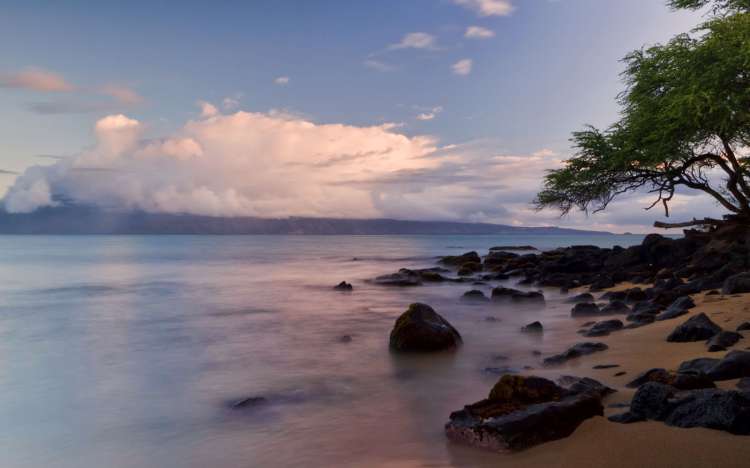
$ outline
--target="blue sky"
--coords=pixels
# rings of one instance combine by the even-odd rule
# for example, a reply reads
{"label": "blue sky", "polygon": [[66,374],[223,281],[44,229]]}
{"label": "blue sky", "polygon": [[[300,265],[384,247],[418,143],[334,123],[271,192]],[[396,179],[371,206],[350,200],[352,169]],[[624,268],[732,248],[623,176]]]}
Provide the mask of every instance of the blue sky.
{"label": "blue sky", "polygon": [[[526,156],[539,175],[545,163],[569,156],[568,135],[586,123],[605,126],[617,118],[616,94],[621,90],[619,59],[633,48],[664,41],[695,26],[702,19],[697,13],[673,12],[658,0],[424,0],[367,2],[278,0],[245,2],[112,2],[4,2],[0,23],[0,169],[21,173],[31,166],[55,162],[37,155],[73,156],[73,166],[114,160],[100,154],[111,133],[108,126],[96,124],[111,114],[128,118],[107,121],[119,131],[123,128],[138,142],[117,153],[122,162],[106,170],[122,171],[124,166],[141,168],[143,142],[192,139],[212,161],[264,151],[262,156],[229,166],[251,172],[263,166],[290,185],[310,184],[305,192],[279,191],[265,187],[262,181],[234,178],[229,168],[213,175],[228,180],[225,188],[209,181],[188,188],[192,168],[164,163],[146,170],[149,181],[118,194],[70,189],[86,179],[45,179],[51,194],[73,190],[82,200],[155,210],[187,206],[198,189],[206,188],[220,200],[246,197],[225,210],[219,201],[206,203],[206,214],[383,216],[475,220],[521,224],[559,224],[603,228],[619,225],[636,231],[659,214],[643,214],[626,203],[604,217],[574,217],[561,221],[548,214],[533,215],[526,206],[535,189],[532,174],[524,175],[522,188],[514,184],[514,173]],[[333,134],[337,123],[354,132],[381,128],[380,142],[402,135],[411,140],[380,165],[361,156],[362,166],[348,166],[335,173],[277,171],[274,164],[292,165],[286,152],[275,156],[274,150],[299,140],[304,124],[284,133],[281,122],[312,122],[324,137],[308,159],[329,150],[324,140],[341,138],[341,148],[350,148],[361,133]],[[281,133],[271,141],[259,140],[208,151],[207,136],[246,124],[245,134],[265,127]],[[497,184],[508,190],[491,190],[491,179],[472,181],[471,176],[502,156],[512,157],[496,168]],[[0,178],[0,192],[15,183],[28,192],[35,180],[17,182],[11,173]],[[189,194],[181,203],[154,202],[168,192],[174,197]],[[334,198],[357,199],[350,205],[327,206],[323,200]],[[358,193],[329,190],[342,184],[349,179]],[[372,154],[393,148],[393,144],[371,142]],[[150,180],[158,167],[169,184]],[[442,208],[430,209],[416,199],[421,196]],[[252,114],[256,119],[235,117],[238,110]],[[430,137],[430,143],[414,143],[419,136]],[[330,161],[341,160],[342,154],[330,154]],[[415,165],[410,158],[429,158]],[[418,184],[414,194],[404,187]],[[307,173],[313,181],[298,182]]]}

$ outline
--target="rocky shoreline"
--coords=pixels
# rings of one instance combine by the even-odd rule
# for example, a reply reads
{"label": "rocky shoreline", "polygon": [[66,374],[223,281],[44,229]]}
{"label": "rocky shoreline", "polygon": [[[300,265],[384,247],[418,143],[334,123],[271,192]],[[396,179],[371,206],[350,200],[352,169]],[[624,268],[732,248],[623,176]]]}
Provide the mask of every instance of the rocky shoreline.
{"label": "rocky shoreline", "polygon": [[[723,353],[743,342],[742,332],[750,328],[746,321],[732,328],[719,325],[703,311],[706,303],[727,301],[750,291],[750,255],[747,231],[740,226],[726,226],[711,233],[688,231],[680,240],[649,234],[639,246],[607,249],[593,246],[575,246],[530,254],[531,246],[492,248],[484,257],[475,252],[439,258],[437,267],[417,270],[406,269],[371,280],[381,286],[414,287],[443,282],[465,283],[474,286],[493,286],[493,282],[511,280],[522,286],[556,287],[569,296],[572,318],[591,317],[579,333],[586,337],[608,337],[644,327],[670,330],[660,343],[701,344],[706,353]],[[630,352],[641,367],[637,377],[621,385],[604,384],[587,376],[558,378],[557,383],[542,376],[503,374],[487,398],[452,413],[444,430],[451,440],[495,451],[512,452],[570,436],[585,420],[605,415],[604,400],[617,390],[633,399],[616,403],[617,413],[608,414],[609,424],[658,421],[677,428],[699,427],[745,435],[750,434],[750,390],[746,384],[727,389],[721,382],[750,378],[750,352],[737,349],[715,358],[697,356],[672,367],[656,367],[636,349]],[[457,349],[462,343],[459,331],[426,304],[414,304],[398,320],[391,334],[391,349],[395,352],[427,352]],[[476,302],[501,302],[517,305],[529,304],[544,305],[543,291],[527,291],[496,284],[489,298],[479,289],[469,289],[460,300]],[[559,353],[541,358],[539,375],[589,356],[608,354],[609,344],[597,341],[582,341]],[[536,321],[522,328],[524,333],[543,333],[544,325]],[[621,364],[598,363],[593,370],[613,369]],[[622,380],[628,372],[619,369],[612,377]]]}

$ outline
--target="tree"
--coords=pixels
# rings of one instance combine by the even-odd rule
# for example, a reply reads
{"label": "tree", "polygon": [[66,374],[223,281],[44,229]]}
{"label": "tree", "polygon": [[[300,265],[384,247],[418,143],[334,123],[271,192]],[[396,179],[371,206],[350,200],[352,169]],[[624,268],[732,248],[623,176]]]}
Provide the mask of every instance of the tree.
{"label": "tree", "polygon": [[669,217],[669,205],[677,190],[697,190],[706,193],[731,214],[750,221],[750,159],[746,156],[750,143],[750,0],[670,0],[670,7],[696,9],[712,5],[712,16],[691,34],[680,34],[665,44],[634,51],[624,58],[625,69],[622,75],[627,88],[617,97],[622,108],[621,119],[604,131],[590,126],[573,133],[571,141],[577,153],[560,168],[549,172],[534,202],[538,209],[553,207],[566,214],[574,208],[587,212],[604,210],[615,197],[628,192],[645,191],[654,194],[655,200],[646,210],[661,204]]}

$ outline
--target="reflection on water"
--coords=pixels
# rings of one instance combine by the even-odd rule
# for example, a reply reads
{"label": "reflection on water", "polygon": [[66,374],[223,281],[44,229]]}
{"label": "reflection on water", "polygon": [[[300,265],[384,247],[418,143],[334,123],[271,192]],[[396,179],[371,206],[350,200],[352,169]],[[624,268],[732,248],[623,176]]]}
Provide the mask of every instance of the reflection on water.
{"label": "reflection on water", "polygon": [[[471,285],[443,284],[404,289],[383,288],[367,283],[366,279],[405,267],[434,267],[434,256],[476,249],[482,253],[493,245],[530,244],[543,248],[574,244],[625,245],[640,242],[639,237],[389,236],[296,237],[292,236],[36,237],[0,237],[0,439],[3,467],[80,466],[144,467],[395,466],[418,464],[469,466],[493,462],[494,455],[448,444],[441,430],[450,412],[485,395],[504,367],[538,366],[539,358],[531,351],[557,352],[570,335],[563,323],[570,318],[557,290],[546,291],[547,307],[522,309],[508,305],[466,304],[458,299]],[[394,320],[411,302],[427,302],[458,328],[466,343],[458,352],[427,356],[399,356],[388,353],[387,338]],[[519,334],[519,327],[537,319],[546,324],[543,336]],[[353,294],[330,289],[343,279],[355,284]],[[236,409],[232,405],[249,397],[256,398]],[[492,285],[475,286],[488,292]]]}

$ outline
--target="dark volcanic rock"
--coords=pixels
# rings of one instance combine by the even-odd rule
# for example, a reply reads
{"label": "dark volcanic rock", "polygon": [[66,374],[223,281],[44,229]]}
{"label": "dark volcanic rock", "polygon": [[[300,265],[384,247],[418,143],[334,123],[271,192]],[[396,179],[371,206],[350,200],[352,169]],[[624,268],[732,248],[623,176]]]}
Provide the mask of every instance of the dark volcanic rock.
{"label": "dark volcanic rock", "polygon": [[448,256],[442,257],[439,261],[440,263],[456,267],[460,267],[467,263],[474,263],[481,264],[482,261],[480,257],[477,252],[473,251],[472,252],[468,252],[458,256]]}
{"label": "dark volcanic rock", "polygon": [[471,302],[488,302],[489,298],[480,290],[471,290],[464,293],[461,298],[462,301]]}
{"label": "dark volcanic rock", "polygon": [[571,317],[580,317],[601,315],[602,313],[598,305],[591,303],[577,303],[571,310]]}
{"label": "dark volcanic rock", "polygon": [[461,277],[470,276],[478,272],[482,271],[482,265],[477,263],[469,262],[462,265],[457,272],[457,275]]}
{"label": "dark volcanic rock", "polygon": [[336,285],[333,289],[341,291],[351,291],[353,290],[353,286],[345,281],[343,281]]}
{"label": "dark volcanic rock", "polygon": [[541,292],[533,291],[526,292],[510,288],[500,287],[492,289],[492,294],[491,296],[493,301],[505,301],[509,300],[515,302],[544,302],[544,296]]}
{"label": "dark volcanic rock", "polygon": [[737,342],[744,337],[738,333],[730,331],[723,331],[713,336],[707,343],[708,351],[711,352],[723,351],[737,343]]}
{"label": "dark volcanic rock", "polygon": [[644,372],[626,385],[629,388],[637,388],[649,382],[655,382],[669,385],[681,390],[687,390],[707,388],[714,388],[715,386],[712,380],[707,377],[703,372],[682,372],[674,373],[661,368],[655,368]]}
{"label": "dark volcanic rock", "polygon": [[543,332],[543,326],[539,321],[535,321],[535,322],[530,323],[522,327],[521,331],[529,333],[539,333]]}
{"label": "dark volcanic rock", "polygon": [[566,361],[596,352],[608,349],[606,344],[599,342],[582,342],[584,343],[579,343],[567,349],[565,352],[545,358],[543,362],[546,365],[558,365],[566,362]]}
{"label": "dark volcanic rock", "polygon": [[656,382],[648,382],[638,388],[631,401],[630,412],[642,418],[659,420],[666,415],[668,399],[676,393],[677,389],[668,385]]}
{"label": "dark volcanic rock", "polygon": [[615,320],[609,320],[598,322],[591,327],[584,335],[585,336],[590,337],[605,336],[614,331],[621,330],[624,326],[622,321],[614,319]]}
{"label": "dark volcanic rock", "polygon": [[601,370],[606,369],[617,368],[621,366],[618,364],[603,364],[601,365],[596,365],[591,368],[595,370]]}
{"label": "dark volcanic rock", "polygon": [[590,303],[594,302],[594,297],[592,294],[588,293],[582,293],[575,296],[568,298],[565,302],[574,304],[581,303]]}
{"label": "dark volcanic rock", "polygon": [[701,427],[725,431],[733,434],[744,435],[750,434],[750,394],[731,390],[709,389],[678,393],[673,400],[668,402],[667,409],[668,413],[664,419],[667,425],[684,428]]}
{"label": "dark volcanic rock", "polygon": [[641,325],[652,323],[655,321],[655,316],[652,314],[644,312],[639,312],[635,313],[631,313],[626,317],[626,321],[633,322],[634,324]]}
{"label": "dark volcanic rock", "polygon": [[647,293],[637,286],[626,291],[625,302],[630,303],[634,303],[642,301],[648,299]]}
{"label": "dark volcanic rock", "polygon": [[608,291],[602,295],[600,299],[604,300],[613,301],[625,301],[627,294],[625,291]]}
{"label": "dark volcanic rock", "polygon": [[602,314],[626,314],[630,312],[630,308],[622,301],[614,300],[600,310]]}
{"label": "dark volcanic rock", "polygon": [[655,382],[649,382],[640,387],[632,399],[629,412],[610,418],[611,421],[628,423],[648,419],[663,421],[670,426],[685,428],[701,427],[725,431],[735,434],[750,434],[750,394],[741,391],[714,389],[700,389],[685,391],[679,391],[673,387]]}
{"label": "dark volcanic rock", "polygon": [[376,284],[387,286],[399,286],[403,287],[414,286],[418,286],[426,282],[459,281],[453,279],[447,278],[440,274],[448,270],[441,268],[415,269],[417,270],[402,268],[398,272],[390,274],[378,276],[372,281]]}
{"label": "dark volcanic rock", "polygon": [[390,348],[397,351],[416,351],[421,352],[445,350],[458,346],[461,342],[461,337],[456,329],[428,305],[419,303],[415,303],[410,305],[408,310],[398,318],[390,335]]}
{"label": "dark volcanic rock", "polygon": [[256,396],[252,397],[249,397],[233,402],[230,406],[235,409],[250,408],[254,408],[268,403],[267,398],[260,396]]}
{"label": "dark volcanic rock", "polygon": [[522,245],[520,246],[495,246],[488,249],[491,251],[504,251],[502,250],[511,251],[535,251],[539,249],[529,245]]}
{"label": "dark volcanic rock", "polygon": [[731,294],[746,293],[750,292],[750,273],[744,272],[746,273],[741,273],[728,277],[724,282],[722,288],[722,294]]}
{"label": "dark volcanic rock", "polygon": [[679,372],[708,373],[709,370],[717,364],[721,360],[714,358],[698,358],[696,359],[689,360],[680,364],[678,371]]}
{"label": "dark volcanic rock", "polygon": [[706,340],[712,337],[721,331],[721,328],[707,317],[703,312],[692,317],[682,324],[677,327],[667,338],[667,342],[686,342]]}
{"label": "dark volcanic rock", "polygon": [[558,384],[570,392],[575,393],[594,393],[602,398],[617,391],[594,379],[587,377],[581,377],[564,375],[560,377],[557,381]]}
{"label": "dark volcanic rock", "polygon": [[450,415],[450,421],[445,425],[446,434],[450,439],[471,445],[501,452],[522,450],[541,443],[566,437],[572,433],[585,419],[603,414],[600,389],[588,382],[584,383],[580,381],[573,384],[578,386],[580,392],[563,388],[544,378],[504,375],[493,388],[488,398],[468,406]]}
{"label": "dark volcanic rock", "polygon": [[657,321],[666,320],[678,317],[687,314],[689,309],[696,307],[693,299],[688,296],[683,296],[676,299],[661,313],[656,318]]}
{"label": "dark volcanic rock", "polygon": [[746,377],[750,377],[750,352],[746,351],[730,351],[726,356],[706,371],[706,374],[715,381],[729,380]]}

